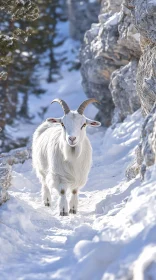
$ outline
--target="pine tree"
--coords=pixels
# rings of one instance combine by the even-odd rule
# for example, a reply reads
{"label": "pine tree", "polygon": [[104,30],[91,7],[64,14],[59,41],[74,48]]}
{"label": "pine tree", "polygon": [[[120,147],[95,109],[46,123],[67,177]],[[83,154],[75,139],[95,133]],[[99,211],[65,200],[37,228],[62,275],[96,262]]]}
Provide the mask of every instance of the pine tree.
{"label": "pine tree", "polygon": [[[39,15],[39,10],[35,3],[30,0],[1,0],[0,4],[0,8],[1,12],[5,15],[8,14],[10,17],[10,26],[16,21],[22,19],[30,21],[33,21],[37,19]],[[23,42],[24,44],[27,40],[28,36],[32,35],[31,34],[31,29],[27,28],[23,30],[19,28],[15,28],[14,30],[10,30],[6,35],[3,31],[3,29],[1,29],[0,38],[0,66],[3,67],[7,66],[8,64],[12,63],[13,59],[13,51],[17,48],[18,42],[19,41]],[[0,73],[0,79],[4,79],[4,81],[7,77],[7,72],[4,71]]]}
{"label": "pine tree", "polygon": [[17,89],[18,85],[16,73],[16,66],[20,60],[20,54],[21,56],[20,48],[23,44],[27,42],[28,38],[32,33],[32,29],[27,25],[24,29],[20,28],[20,20],[27,22],[32,22],[38,18],[39,14],[39,10],[36,4],[29,0],[0,0],[0,19],[1,17],[0,26],[0,78],[1,82],[0,89],[0,94],[1,98],[0,103],[0,127],[3,129],[0,136],[1,140],[1,146],[7,137],[6,132],[4,128],[6,123],[10,123],[16,115],[17,98]]}

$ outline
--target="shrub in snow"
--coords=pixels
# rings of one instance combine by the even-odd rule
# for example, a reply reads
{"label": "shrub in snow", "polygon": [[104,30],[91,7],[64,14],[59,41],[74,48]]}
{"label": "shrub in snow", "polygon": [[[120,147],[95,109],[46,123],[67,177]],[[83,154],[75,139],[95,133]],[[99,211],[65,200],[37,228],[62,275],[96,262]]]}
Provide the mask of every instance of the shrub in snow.
{"label": "shrub in snow", "polygon": [[10,153],[4,153],[0,155],[0,205],[4,202],[8,200],[9,196],[7,191],[10,186],[11,182],[12,172],[12,167],[10,167],[14,164],[20,163],[24,163],[26,159],[30,158],[31,152],[29,148],[21,148],[8,152]]}
{"label": "shrub in snow", "polygon": [[11,166],[8,164],[1,164],[0,167],[0,205],[4,202],[6,202],[7,201],[9,196],[8,195],[7,190],[9,187],[11,183]]}
{"label": "shrub in snow", "polygon": [[78,194],[79,188],[83,187],[86,183],[92,160],[92,149],[88,138],[86,134],[86,127],[89,126],[97,127],[101,125],[99,122],[88,119],[83,114],[85,107],[90,103],[98,101],[95,99],[89,99],[83,102],[79,107],[77,111],[71,111],[68,106],[63,100],[56,99],[51,103],[58,102],[62,107],[65,114],[62,118],[50,118],[38,127],[34,134],[33,139],[32,151],[33,165],[37,175],[41,182],[42,186],[42,195],[45,206],[51,206],[51,192],[52,188],[56,188],[60,195],[60,215],[64,216],[68,215],[68,203],[66,197],[67,188],[69,188],[72,194],[70,202],[70,213],[76,214],[78,203]]}

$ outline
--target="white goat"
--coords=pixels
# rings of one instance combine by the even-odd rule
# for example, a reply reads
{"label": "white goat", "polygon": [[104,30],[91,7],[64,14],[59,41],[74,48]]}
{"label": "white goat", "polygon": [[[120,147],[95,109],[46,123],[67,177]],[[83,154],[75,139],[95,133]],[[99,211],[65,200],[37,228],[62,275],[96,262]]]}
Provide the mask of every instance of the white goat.
{"label": "white goat", "polygon": [[94,121],[87,118],[83,115],[84,109],[89,103],[98,102],[96,99],[89,99],[83,102],[79,107],[77,111],[71,111],[65,101],[59,99],[55,99],[51,102],[58,102],[63,108],[65,115],[61,118],[49,118],[37,128],[33,136],[32,154],[33,160],[33,166],[36,171],[36,173],[42,184],[42,195],[45,206],[51,206],[51,192],[52,188],[56,188],[60,195],[60,215],[64,216],[68,215],[68,205],[66,197],[66,191],[69,187],[72,193],[70,204],[70,213],[76,214],[78,203],[78,190],[86,184],[92,161],[92,150],[89,139],[86,135],[86,126],[89,125],[95,127],[100,126],[101,122]]}

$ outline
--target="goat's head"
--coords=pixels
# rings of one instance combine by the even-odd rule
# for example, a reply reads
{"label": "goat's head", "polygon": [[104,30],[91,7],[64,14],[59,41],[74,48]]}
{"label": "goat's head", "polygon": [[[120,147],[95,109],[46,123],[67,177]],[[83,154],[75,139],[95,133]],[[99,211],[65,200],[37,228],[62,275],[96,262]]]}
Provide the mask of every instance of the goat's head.
{"label": "goat's head", "polygon": [[98,102],[96,99],[92,98],[83,102],[76,111],[71,111],[65,101],[59,99],[55,99],[51,102],[58,102],[62,107],[64,111],[64,116],[61,118],[48,118],[47,121],[53,123],[62,125],[62,129],[64,138],[68,144],[72,147],[75,147],[79,142],[83,140],[86,134],[86,127],[88,126],[97,127],[101,125],[101,123],[97,121],[91,120],[85,117],[83,113],[87,105],[94,102]]}

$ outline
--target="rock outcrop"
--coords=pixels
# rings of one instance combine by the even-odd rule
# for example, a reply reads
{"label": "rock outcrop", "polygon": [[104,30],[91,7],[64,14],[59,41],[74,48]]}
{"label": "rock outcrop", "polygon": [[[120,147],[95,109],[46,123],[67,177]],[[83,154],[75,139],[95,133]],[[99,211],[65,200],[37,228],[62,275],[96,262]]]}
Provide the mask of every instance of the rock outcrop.
{"label": "rock outcrop", "polygon": [[156,56],[156,29],[155,25],[156,19],[156,1],[134,0],[134,2],[126,0],[127,4],[130,8],[133,16],[135,20],[136,27],[141,35],[140,46],[141,44],[142,54],[139,61],[137,72],[136,88],[141,104],[142,111],[145,118],[142,128],[140,143],[136,150],[139,150],[139,154],[136,154],[136,158],[132,164],[128,168],[126,173],[129,180],[134,177],[139,173],[140,173],[142,179],[143,179],[147,167],[153,165],[156,161],[156,121]]}
{"label": "rock outcrop", "polygon": [[145,115],[149,114],[156,100],[156,45],[150,43],[144,50],[139,62],[137,74],[137,92],[141,102],[141,107],[144,114]]}
{"label": "rock outcrop", "polygon": [[113,72],[111,78],[109,86],[115,107],[114,117],[112,122],[114,123],[123,121],[128,114],[132,114],[135,111],[140,107],[140,101],[138,95],[136,95],[136,81],[137,67],[138,63],[137,60],[133,60],[130,62],[125,66],[120,68]]}
{"label": "rock outcrop", "polygon": [[156,33],[156,1],[136,0],[120,0],[118,1],[106,0],[101,1],[101,9],[99,17],[99,23],[91,25],[91,29],[86,32],[80,54],[82,79],[82,83],[84,90],[88,97],[95,97],[102,103],[98,106],[99,110],[99,118],[106,127],[113,123],[123,121],[128,114],[131,114],[141,106],[142,113],[145,118],[138,147],[136,147],[136,157],[131,165],[126,172],[128,179],[134,178],[139,172],[143,180],[147,166],[153,165],[156,160],[156,144],[155,146],[156,130],[155,124],[156,118]]}
{"label": "rock outcrop", "polygon": [[[114,107],[115,109],[115,116],[113,120],[120,121],[128,115],[135,111],[140,106],[138,96],[137,98],[135,89],[136,75],[132,76],[136,70],[136,65],[141,53],[141,50],[139,44],[139,34],[133,23],[131,12],[125,5],[121,5],[121,1],[102,1],[101,12],[99,16],[99,24],[93,24],[90,30],[85,33],[83,45],[81,49],[80,57],[81,63],[82,83],[84,90],[88,97],[95,97],[100,101],[101,105],[98,106],[99,110],[99,118],[104,125],[108,126],[112,123],[112,118],[114,114]],[[127,72],[127,81],[123,84],[122,79],[121,72]],[[124,105],[128,98],[130,99],[129,104],[125,109]],[[119,96],[124,99],[119,102],[117,102]],[[115,83],[118,90],[114,90],[114,83]],[[127,92],[129,97],[125,96],[123,92]],[[132,84],[132,87],[128,86],[130,80]],[[129,64],[131,60],[136,61]],[[119,90],[122,89],[121,96]],[[117,69],[121,69],[118,72]],[[121,109],[123,110],[121,114]]]}

